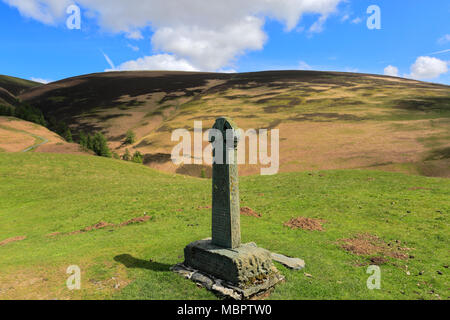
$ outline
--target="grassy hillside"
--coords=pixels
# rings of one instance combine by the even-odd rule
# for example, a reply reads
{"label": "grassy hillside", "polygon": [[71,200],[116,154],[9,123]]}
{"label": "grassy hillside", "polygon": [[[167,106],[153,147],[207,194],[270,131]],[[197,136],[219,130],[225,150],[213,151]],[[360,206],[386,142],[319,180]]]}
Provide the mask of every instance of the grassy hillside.
{"label": "grassy hillside", "polygon": [[32,81],[14,77],[4,75],[0,75],[0,88],[3,88],[8,91],[12,94],[16,96],[26,89],[32,88],[35,87],[42,86],[42,84],[37,82]]}
{"label": "grassy hillside", "polygon": [[41,86],[42,84],[35,82],[27,80],[9,76],[4,75],[0,75],[0,105],[14,106],[18,104],[17,96],[23,91],[34,87]]}
{"label": "grassy hillside", "polygon": [[85,152],[80,150],[80,145],[73,143],[67,143],[62,137],[42,126],[37,124],[12,117],[8,117],[0,116],[0,152],[38,152],[63,153],[84,154]]}
{"label": "grassy hillside", "polygon": [[[69,299],[73,298],[154,299],[209,299],[215,297],[168,270],[170,266],[183,260],[183,247],[190,242],[210,236],[211,209],[202,209],[211,203],[210,180],[161,173],[136,164],[98,157],[31,153],[27,154],[0,153],[0,299],[23,298]],[[450,184],[448,179],[431,178],[376,171],[338,170],[307,173],[282,174],[268,177],[250,176],[241,178],[241,205],[249,207],[261,214],[261,218],[241,216],[243,241],[254,241],[259,245],[273,251],[305,259],[307,268],[299,273],[276,265],[286,277],[287,282],[277,287],[271,299],[448,299],[449,275],[448,265],[449,227],[448,223]],[[283,224],[295,217],[322,219],[324,231],[292,230]],[[371,291],[366,288],[367,264],[380,263],[382,272],[382,290]],[[82,271],[82,290],[71,292],[65,288],[66,270],[69,265],[79,265]]]}
{"label": "grassy hillside", "polygon": [[[30,89],[19,96],[24,100],[40,108],[49,116],[54,116],[71,124],[72,130],[101,131],[107,135],[111,148],[122,155],[127,147],[123,144],[127,130],[132,129],[136,134],[138,139],[132,147],[146,155],[146,164],[163,171],[185,173],[199,176],[204,166],[176,167],[170,161],[170,153],[176,142],[171,142],[171,131],[180,128],[192,129],[195,120],[203,120],[205,129],[210,128],[217,116],[231,116],[243,129],[280,128],[280,150],[281,172],[313,170],[359,168],[388,170],[432,176],[450,177],[450,87],[399,78],[349,73],[302,71],[274,71],[241,74],[186,73],[180,72],[128,72],[95,74],[77,77]],[[241,166],[240,171],[244,175],[259,173],[259,166]]]}

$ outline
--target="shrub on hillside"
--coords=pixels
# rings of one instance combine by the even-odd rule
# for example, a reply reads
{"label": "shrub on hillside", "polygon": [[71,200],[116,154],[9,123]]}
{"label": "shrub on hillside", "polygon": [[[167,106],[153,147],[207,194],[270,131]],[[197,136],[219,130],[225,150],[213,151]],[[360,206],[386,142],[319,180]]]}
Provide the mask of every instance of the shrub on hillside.
{"label": "shrub on hillside", "polygon": [[0,116],[12,116],[14,115],[14,111],[13,108],[8,106],[0,105]]}
{"label": "shrub on hillside", "polygon": [[143,163],[143,155],[138,151],[136,151],[133,155],[132,160],[133,162],[141,164]]}
{"label": "shrub on hillside", "polygon": [[0,108],[0,115],[7,116],[13,116],[20,119],[42,125],[43,126],[47,126],[47,123],[42,113],[39,109],[26,104],[21,104],[13,108],[13,107],[1,105]]}
{"label": "shrub on hillside", "polygon": [[93,148],[92,150],[99,156],[112,158],[112,154],[108,146],[107,141],[103,134],[98,132],[93,137],[92,142]]}
{"label": "shrub on hillside", "polygon": [[123,160],[126,161],[130,161],[131,159],[131,155],[128,149],[126,149],[124,155],[122,157]]}
{"label": "shrub on hillside", "polygon": [[112,158],[113,154],[109,148],[106,139],[102,133],[97,133],[93,136],[89,134],[85,134],[82,130],[79,133],[79,144],[86,150],[91,150],[95,152],[99,156]]}
{"label": "shrub on hillside", "polygon": [[125,143],[126,144],[134,144],[136,141],[136,137],[135,133],[132,130],[128,130],[126,134]]}
{"label": "shrub on hillside", "polygon": [[70,128],[67,127],[67,128],[64,133],[62,137],[68,142],[73,142],[73,139],[72,134]]}
{"label": "shrub on hillside", "polygon": [[86,150],[86,149],[90,149],[88,147],[88,136],[83,132],[85,131],[80,131],[79,134],[79,143],[82,148]]}

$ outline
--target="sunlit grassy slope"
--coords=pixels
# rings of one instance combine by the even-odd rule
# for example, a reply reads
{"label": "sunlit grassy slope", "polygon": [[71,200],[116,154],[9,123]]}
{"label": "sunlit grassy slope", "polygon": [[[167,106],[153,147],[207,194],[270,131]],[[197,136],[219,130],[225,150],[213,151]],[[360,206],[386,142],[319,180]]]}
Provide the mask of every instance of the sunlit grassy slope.
{"label": "sunlit grassy slope", "polygon": [[[213,295],[169,271],[169,267],[183,260],[183,247],[192,241],[210,236],[211,210],[198,208],[211,205],[211,180],[161,173],[137,164],[91,156],[42,154],[14,154],[0,153],[0,241],[21,236],[27,239],[0,245],[0,299],[21,298],[56,299],[92,298],[131,299],[216,299]],[[286,277],[286,283],[279,285],[272,295],[274,299],[448,299],[449,275],[448,268],[449,228],[448,224],[450,180],[373,171],[346,170],[243,177],[240,182],[241,205],[249,207],[262,214],[261,218],[242,216],[241,220],[243,241],[253,241],[269,250],[305,259],[306,269],[299,272],[276,265]],[[407,260],[388,258],[388,262],[382,265],[382,289],[371,291],[366,288],[366,270],[372,256],[358,256],[342,249],[337,240],[352,237],[360,233],[375,235],[388,242],[400,241],[402,247],[410,248]],[[324,231],[291,230],[282,224],[297,216],[325,219]],[[104,221],[115,225],[146,214],[152,217],[149,221],[120,227],[108,227],[83,233],[67,234]],[[78,265],[82,271],[82,290],[70,292],[65,285],[67,277],[66,270],[69,265]]]}
{"label": "sunlit grassy slope", "polygon": [[[255,73],[229,74],[169,72],[119,72],[85,75],[26,90],[20,97],[25,101],[42,109],[47,116],[53,116],[70,124],[74,133],[82,129],[88,131],[102,131],[107,136],[111,148],[122,155],[127,147],[145,154],[146,164],[159,170],[200,176],[202,169],[209,173],[208,168],[200,166],[176,167],[170,161],[170,153],[177,142],[170,140],[173,130],[181,128],[193,129],[194,121],[203,121],[204,129],[210,128],[217,116],[230,116],[242,129],[280,129],[280,172],[290,172],[312,170],[365,168],[404,172],[429,176],[450,177],[450,86],[392,77],[350,73],[302,71],[272,71]],[[136,133],[137,141],[131,146],[123,144],[126,132],[131,129]],[[247,165],[240,168],[243,175],[258,174],[260,167]]]}
{"label": "sunlit grassy slope", "polygon": [[82,150],[78,144],[66,142],[62,137],[42,126],[38,124],[26,121],[13,117],[0,116],[0,152],[42,152],[80,154],[87,153]]}

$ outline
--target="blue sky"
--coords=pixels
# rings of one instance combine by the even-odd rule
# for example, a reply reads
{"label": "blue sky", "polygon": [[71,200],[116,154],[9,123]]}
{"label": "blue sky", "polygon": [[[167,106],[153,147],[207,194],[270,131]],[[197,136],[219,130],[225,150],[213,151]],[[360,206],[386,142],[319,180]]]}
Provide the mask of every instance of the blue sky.
{"label": "blue sky", "polygon": [[[257,0],[249,0],[247,7],[231,0],[226,8],[216,1],[192,0],[192,7],[182,7],[181,0],[147,1],[123,0],[111,6],[107,0],[90,1],[42,0],[0,0],[0,73],[28,79],[57,80],[77,75],[110,70],[161,69],[241,72],[280,69],[301,69],[346,71],[381,74],[389,74],[435,82],[450,84],[450,0],[423,1],[419,0],[318,0],[313,4],[308,0],[279,1],[260,9]],[[64,10],[73,2],[81,8],[81,30],[67,29],[66,20],[69,16]],[[370,15],[366,12],[369,5],[378,5],[381,11],[381,29],[369,30],[366,22]]]}

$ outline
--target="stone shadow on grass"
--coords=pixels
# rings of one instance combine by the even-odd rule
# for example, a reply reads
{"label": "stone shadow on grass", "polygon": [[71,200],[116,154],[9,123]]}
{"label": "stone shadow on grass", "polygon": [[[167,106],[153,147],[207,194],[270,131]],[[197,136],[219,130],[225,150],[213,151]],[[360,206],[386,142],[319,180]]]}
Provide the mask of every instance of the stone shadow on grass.
{"label": "stone shadow on grass", "polygon": [[139,259],[134,257],[129,254],[122,254],[114,257],[114,261],[121,263],[127,268],[134,268],[145,269],[160,272],[169,271],[172,266],[172,265],[161,263],[150,260],[150,261]]}

